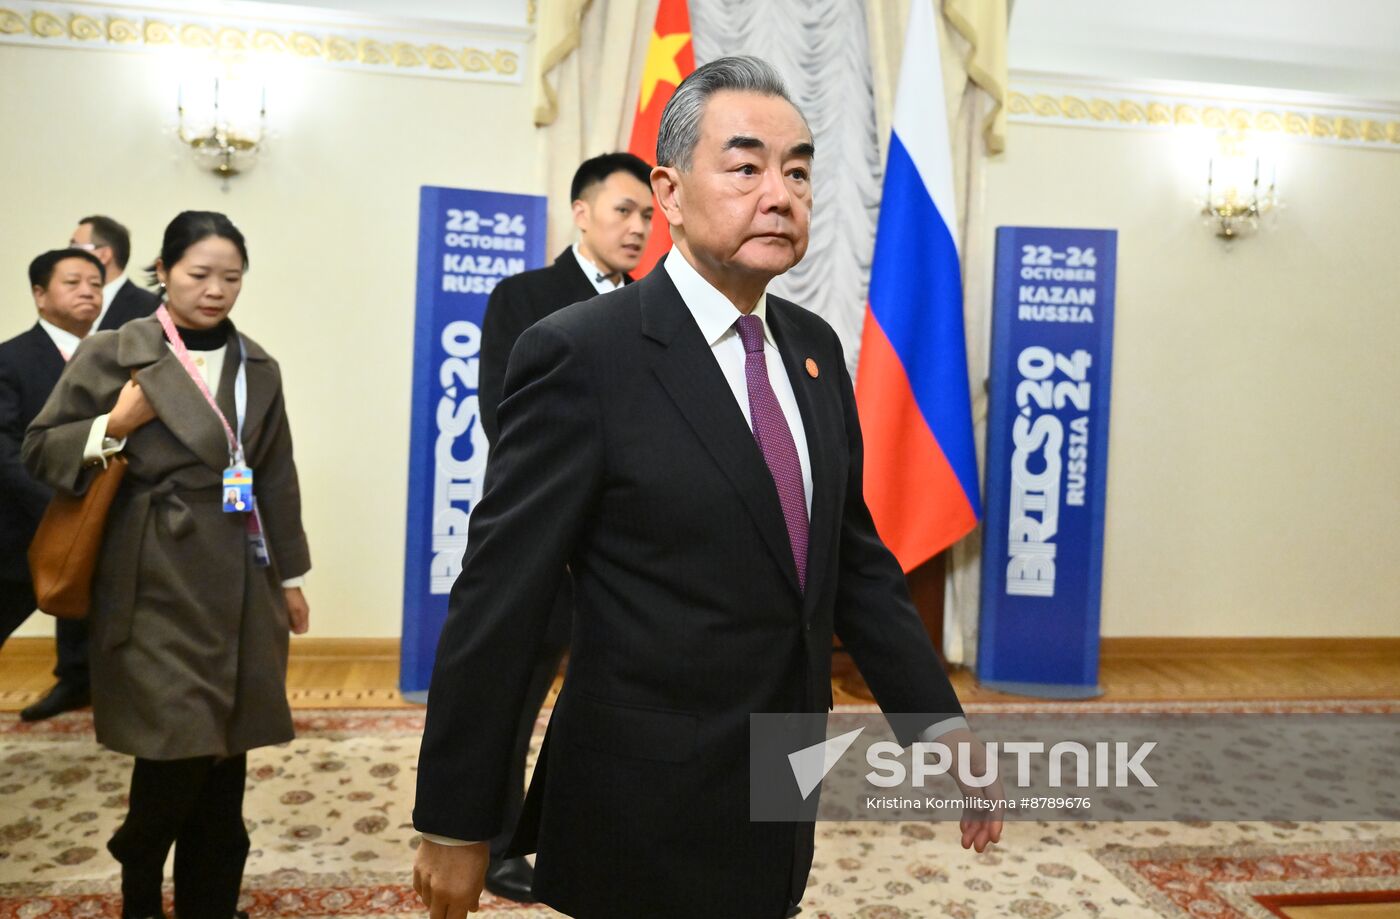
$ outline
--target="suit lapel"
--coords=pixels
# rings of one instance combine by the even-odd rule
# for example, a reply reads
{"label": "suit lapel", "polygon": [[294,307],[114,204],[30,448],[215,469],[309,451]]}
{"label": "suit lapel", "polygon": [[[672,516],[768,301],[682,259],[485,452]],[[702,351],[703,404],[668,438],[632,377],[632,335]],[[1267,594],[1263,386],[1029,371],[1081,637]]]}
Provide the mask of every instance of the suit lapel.
{"label": "suit lapel", "polygon": [[227,467],[229,454],[227,438],[217,417],[174,354],[165,348],[165,354],[148,366],[137,371],[136,378],[160,421],[192,452],[213,469],[220,471]]}
{"label": "suit lapel", "polygon": [[652,365],[655,375],[740,497],[774,558],[795,591],[799,591],[796,568],[779,498],[770,472],[742,412],[710,348],[664,269],[657,269],[638,283],[642,304],[644,334],[664,348]]}
{"label": "suit lapel", "polygon": [[[266,354],[254,343],[248,343],[247,378],[247,399],[243,439],[245,454],[249,463],[257,452],[254,447],[261,432],[276,392],[276,382]],[[236,333],[231,335],[216,393],[216,400],[230,425],[237,431],[235,388],[242,347],[246,340]]]}
{"label": "suit lapel", "polygon": [[578,261],[570,247],[564,250],[556,260],[553,267],[560,286],[559,302],[552,307],[551,311],[576,302],[582,302],[598,296],[597,290]]}
{"label": "suit lapel", "polygon": [[[172,434],[203,462],[218,472],[226,469],[229,459],[228,440],[221,422],[175,355],[167,346],[162,328],[155,319],[143,319],[126,323],[119,332],[118,363],[137,370],[136,379],[159,418]],[[246,438],[265,414],[272,398],[274,386],[265,378],[266,366],[255,372],[253,367],[266,364],[266,353],[249,345],[249,399]],[[238,366],[239,345],[231,340],[214,397],[231,425],[236,424],[234,409],[234,383]]]}
{"label": "suit lapel", "polygon": [[812,500],[809,529],[808,577],[806,599],[812,603],[823,587],[822,578],[827,571],[834,527],[837,521],[837,504],[838,484],[830,450],[845,447],[844,439],[834,421],[828,400],[822,398],[824,387],[806,370],[805,361],[822,352],[815,341],[804,335],[788,311],[796,308],[769,295],[767,309],[768,321],[779,350],[801,414],[807,442],[812,480]]}
{"label": "suit lapel", "polygon": [[27,334],[29,347],[34,356],[35,367],[42,375],[43,389],[45,393],[50,392],[56,384],[66,363],[61,352],[41,325],[36,323]]}
{"label": "suit lapel", "polygon": [[114,330],[119,328],[123,323],[123,316],[126,310],[126,304],[128,297],[128,289],[132,282],[128,278],[118,289],[99,326],[98,331]]}

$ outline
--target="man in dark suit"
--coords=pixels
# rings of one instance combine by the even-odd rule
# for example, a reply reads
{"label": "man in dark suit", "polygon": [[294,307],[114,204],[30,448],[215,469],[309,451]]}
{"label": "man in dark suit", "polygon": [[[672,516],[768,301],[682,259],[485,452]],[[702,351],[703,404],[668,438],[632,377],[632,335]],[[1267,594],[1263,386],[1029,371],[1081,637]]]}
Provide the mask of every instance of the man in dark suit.
{"label": "man in dark suit", "polygon": [[[900,567],[876,534],[862,495],[862,445],[852,386],[836,334],[817,316],[765,292],[770,282],[806,253],[811,203],[812,134],[771,67],[755,58],[723,58],[699,68],[680,85],[663,114],[652,185],[675,242],[662,267],[638,283],[556,313],[525,331],[512,353],[499,415],[500,429],[437,655],[419,767],[414,826],[456,846],[425,837],[417,852],[414,881],[435,919],[457,919],[479,906],[490,840],[502,827],[510,749],[532,652],[542,639],[557,575],[568,564],[576,589],[571,660],[516,833],[515,849],[538,852],[534,892],[546,903],[573,916],[773,919],[792,914],[803,893],[813,853],[813,825],[749,820],[750,713],[825,713],[831,703],[830,660],[833,632],[840,636],[886,713],[935,713],[927,727],[892,718],[902,742],[946,734],[945,744],[976,743],[910,599]],[[1000,837],[1001,818],[964,818],[962,843],[980,851]]]}
{"label": "man in dark suit", "polygon": [[[91,329],[101,310],[105,268],[92,252],[74,249],[48,251],[34,259],[29,266],[29,280],[40,319],[32,328],[0,345],[0,624],[0,646],[36,608],[26,553],[51,496],[50,490],[29,476],[20,459],[20,447],[27,427],[46,402],[70,356]],[[40,718],[88,704],[88,679],[85,654],[79,668],[64,658],[63,649],[87,644],[82,622],[58,621],[60,664],[56,672],[61,680],[38,705],[48,700],[57,711],[40,711]],[[27,720],[37,720],[29,707],[21,715]],[[81,628],[84,634],[76,638],[70,633]]]}
{"label": "man in dark suit", "polygon": [[[105,282],[101,292],[100,310],[92,329],[99,331],[117,329],[130,320],[151,315],[160,303],[159,296],[136,285],[125,274],[131,251],[130,234],[122,224],[107,216],[93,215],[82,219],[70,237],[69,246],[88,253],[98,260],[105,273]],[[88,704],[88,630],[86,622],[81,620],[61,620],[56,627],[57,664],[54,672],[57,682],[44,696],[21,712],[21,717],[28,721],[39,721]]]}
{"label": "man in dark suit", "polygon": [[[562,252],[551,266],[505,278],[492,292],[484,317],[480,360],[479,403],[483,427],[490,444],[498,436],[497,415],[508,359],[519,335],[539,320],[567,306],[614,290],[632,281],[629,271],[637,265],[650,235],[653,207],[649,182],[651,166],[633,154],[622,152],[599,155],[582,163],[572,179],[571,200],[579,240]],[[534,662],[514,744],[506,816],[502,831],[491,841],[492,861],[485,881],[488,891],[519,902],[532,902],[532,867],[523,857],[505,857],[524,798],[524,771],[535,720],[557,673],[569,639],[572,590],[567,574],[560,584],[544,639]]]}
{"label": "man in dark suit", "polygon": [[139,286],[125,276],[131,250],[130,234],[124,226],[108,216],[94,215],[82,219],[70,238],[70,245],[93,253],[103,264],[107,279],[103,290],[102,311],[95,330],[111,330],[119,328],[129,320],[152,315],[161,302],[157,295]]}
{"label": "man in dark suit", "polygon": [[593,157],[580,165],[573,178],[570,191],[578,241],[560,253],[552,265],[506,278],[492,291],[483,320],[480,366],[479,399],[482,423],[489,442],[494,443],[498,434],[497,415],[509,356],[519,336],[535,322],[565,307],[614,290],[634,280],[629,273],[638,264],[650,235],[653,207],[650,185],[651,166],[634,154],[618,152]]}

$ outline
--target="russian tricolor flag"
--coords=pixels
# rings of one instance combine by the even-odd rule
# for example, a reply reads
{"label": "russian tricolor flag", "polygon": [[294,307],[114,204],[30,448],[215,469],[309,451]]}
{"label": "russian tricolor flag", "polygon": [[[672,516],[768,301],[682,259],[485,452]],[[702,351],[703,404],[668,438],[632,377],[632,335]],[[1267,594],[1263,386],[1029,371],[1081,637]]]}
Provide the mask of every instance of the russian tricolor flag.
{"label": "russian tricolor flag", "polygon": [[968,380],[951,147],[939,49],[930,0],[912,0],[895,106],[862,340],[856,391],[865,449],[864,493],[879,533],[907,573],[975,528],[981,509]]}

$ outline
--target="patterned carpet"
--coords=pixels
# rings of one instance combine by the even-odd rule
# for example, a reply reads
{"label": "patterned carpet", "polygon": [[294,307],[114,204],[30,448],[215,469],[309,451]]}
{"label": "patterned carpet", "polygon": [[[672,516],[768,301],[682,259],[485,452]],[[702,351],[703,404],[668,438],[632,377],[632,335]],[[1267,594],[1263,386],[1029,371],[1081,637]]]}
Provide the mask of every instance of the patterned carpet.
{"label": "patterned carpet", "polygon": [[[1272,917],[1280,896],[1394,890],[1400,873],[1400,823],[1038,823],[1010,823],[999,848],[980,855],[961,850],[952,825],[912,823],[825,823],[818,827],[816,862],[804,902],[804,919],[952,919],[1091,917]],[[256,917],[423,915],[408,881],[415,835],[408,820],[422,714],[420,709],[299,712],[298,741],[251,754],[247,813],[253,842],[242,905]],[[77,713],[32,727],[7,716],[0,723],[0,919],[118,917],[115,865],[103,847],[124,812],[130,760],[101,750],[92,740],[90,716]],[[1192,704],[1213,710],[1376,711],[1378,703]],[[559,915],[547,909],[489,900],[486,914],[521,919]],[[1082,711],[1181,711],[1181,704],[1085,705]],[[1400,710],[1400,703],[1379,703],[1382,710]]]}

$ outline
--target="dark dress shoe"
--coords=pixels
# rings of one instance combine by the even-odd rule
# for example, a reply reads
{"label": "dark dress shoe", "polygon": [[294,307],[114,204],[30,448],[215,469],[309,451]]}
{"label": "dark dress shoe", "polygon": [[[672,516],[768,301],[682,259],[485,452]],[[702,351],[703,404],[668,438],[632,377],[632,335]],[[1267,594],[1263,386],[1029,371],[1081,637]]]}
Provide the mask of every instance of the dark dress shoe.
{"label": "dark dress shoe", "polygon": [[492,861],[487,870],[485,880],[485,888],[496,896],[522,903],[532,903],[536,902],[532,892],[533,876],[533,868],[523,856]]}
{"label": "dark dress shoe", "polygon": [[800,914],[802,911],[801,907],[797,905],[791,905],[785,915],[785,919],[790,919]]}
{"label": "dark dress shoe", "polygon": [[19,715],[24,722],[35,722],[47,719],[66,712],[87,707],[91,703],[89,687],[60,681],[40,700],[23,709]]}

